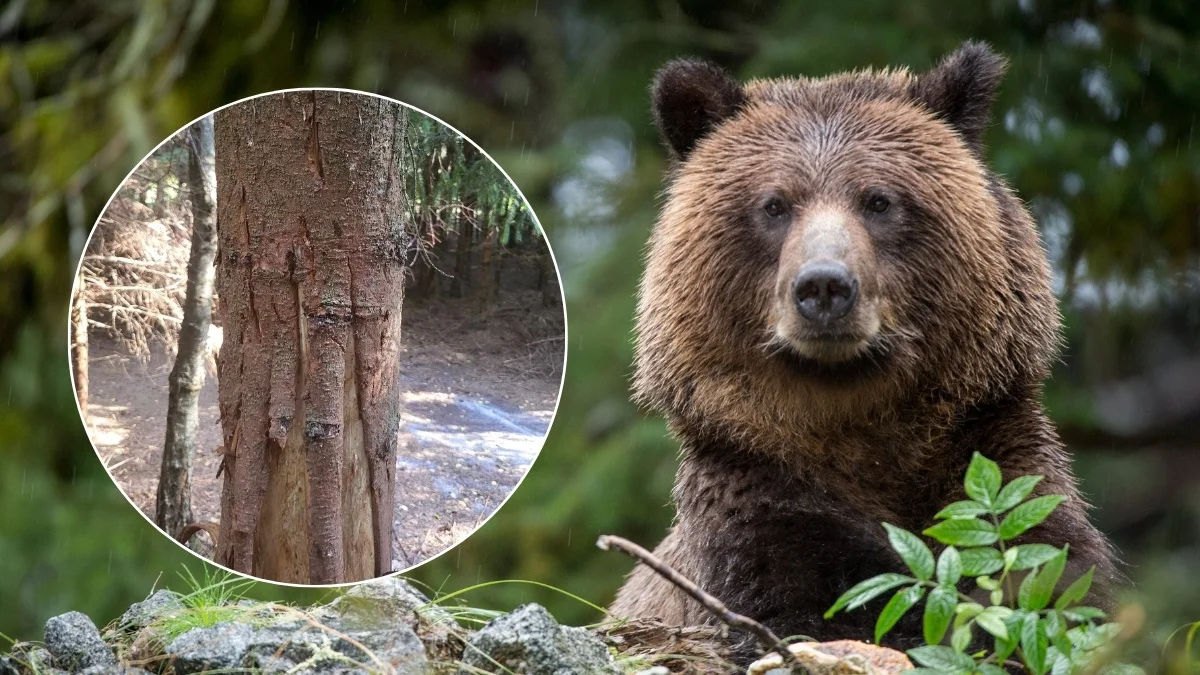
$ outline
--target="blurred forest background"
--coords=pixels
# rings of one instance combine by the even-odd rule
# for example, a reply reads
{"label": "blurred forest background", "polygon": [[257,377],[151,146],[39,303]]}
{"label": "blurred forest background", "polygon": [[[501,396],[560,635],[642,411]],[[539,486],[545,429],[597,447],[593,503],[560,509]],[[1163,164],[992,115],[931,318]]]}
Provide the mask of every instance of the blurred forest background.
{"label": "blurred forest background", "polygon": [[[539,461],[510,502],[474,537],[413,574],[435,588],[448,590],[503,578],[546,582],[605,604],[632,563],[594,548],[597,534],[614,532],[651,545],[666,531],[676,448],[660,420],[644,417],[628,400],[631,322],[641,253],[655,214],[665,163],[648,115],[647,86],[656,68],[675,55],[701,55],[744,77],[823,74],[872,64],[927,68],[966,37],[987,40],[1012,60],[987,137],[989,159],[1036,212],[1053,265],[1067,325],[1067,348],[1045,395],[1094,504],[1096,522],[1118,543],[1134,584],[1129,600],[1144,605],[1155,644],[1183,621],[1200,619],[1200,229],[1200,11],[1186,0],[993,0],[978,3],[731,0],[719,2],[536,0],[409,2],[364,0],[299,7],[283,2],[15,0],[0,11],[0,602],[0,632],[35,639],[46,616],[78,608],[103,624],[157,583],[177,586],[179,566],[200,564],[160,536],[119,497],[87,443],[72,401],[66,355],[67,300],[71,276],[89,227],[119,181],[158,141],[198,115],[248,94],[302,85],[346,86],[393,96],[438,115],[479,143],[512,175],[539,214],[562,270],[570,319],[568,375],[557,421]],[[597,614],[571,599],[525,584],[501,584],[470,593],[474,605],[502,609],[537,599],[567,622],[595,622]],[[301,601],[325,594],[260,584],[253,595]]]}

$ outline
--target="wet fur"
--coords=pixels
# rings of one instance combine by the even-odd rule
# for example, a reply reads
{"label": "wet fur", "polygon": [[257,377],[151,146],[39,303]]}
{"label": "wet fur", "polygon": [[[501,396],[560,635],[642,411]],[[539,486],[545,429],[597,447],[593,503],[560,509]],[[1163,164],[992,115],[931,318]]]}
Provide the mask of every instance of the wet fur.
{"label": "wet fur", "polygon": [[[865,71],[827,77],[754,81],[743,87],[716,68],[689,61],[669,63],[657,77],[654,96],[657,123],[675,160],[660,219],[650,241],[638,307],[635,389],[639,401],[664,415],[684,447],[675,493],[677,521],[656,553],[740,613],[759,619],[781,635],[868,639],[883,599],[827,622],[820,616],[851,584],[878,573],[903,570],[879,523],[886,521],[918,532],[931,524],[936,510],[962,496],[961,480],[974,450],[1000,463],[1006,480],[1032,472],[1047,476],[1036,492],[1063,494],[1068,498],[1049,521],[1026,536],[1027,540],[1072,545],[1068,577],[1097,565],[1093,601],[1104,604],[1116,574],[1107,540],[1089,522],[1066,454],[1040,403],[1041,385],[1059,348],[1059,314],[1050,286],[1050,271],[1034,225],[1024,206],[983,162],[982,137],[1005,62],[987,47],[969,42],[929,73],[914,75],[905,70]],[[832,365],[805,357],[774,336],[773,287],[789,235],[764,231],[749,217],[755,196],[767,184],[784,186],[801,210],[831,204],[849,210],[857,191],[876,184],[895,190],[897,214],[889,227],[863,227],[854,254],[868,274],[862,291],[878,305],[881,328],[861,357]],[[612,607],[617,616],[658,618],[681,626],[712,621],[701,608],[644,567],[636,567]],[[902,647],[920,639],[918,612],[886,641]]]}

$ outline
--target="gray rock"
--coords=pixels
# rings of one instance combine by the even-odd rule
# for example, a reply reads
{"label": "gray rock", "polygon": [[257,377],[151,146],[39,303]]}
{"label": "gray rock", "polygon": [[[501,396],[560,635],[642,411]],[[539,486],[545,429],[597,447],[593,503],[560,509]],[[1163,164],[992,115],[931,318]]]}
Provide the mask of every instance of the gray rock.
{"label": "gray rock", "polygon": [[235,622],[188,631],[168,644],[164,652],[173,659],[175,673],[182,675],[216,669],[251,669],[263,672],[281,672],[291,670],[308,673],[352,673],[380,672],[401,675],[422,675],[429,672],[429,665],[423,644],[410,627],[394,620],[388,625],[365,631],[347,624],[336,616],[319,616],[320,625],[308,619],[273,618],[265,621],[260,616],[255,624]]}
{"label": "gray rock", "polygon": [[136,667],[115,665],[117,666],[94,666],[79,672],[77,675],[151,675],[148,671]]}
{"label": "gray rock", "polygon": [[11,656],[0,656],[0,675],[20,675],[19,663]]}
{"label": "gray rock", "polygon": [[242,623],[222,623],[214,626],[198,628],[186,632],[176,638],[167,645],[164,652],[171,657],[175,672],[182,675],[210,670],[238,668],[254,636],[255,631],[250,625]]}
{"label": "gray rock", "polygon": [[178,595],[170,590],[160,589],[141,602],[135,603],[123,614],[119,620],[118,625],[121,629],[133,632],[141,629],[150,624],[153,620],[170,612],[177,611],[184,607]]}
{"label": "gray rock", "polygon": [[77,612],[71,612],[48,619],[44,629],[44,641],[46,648],[54,658],[56,665],[72,671],[78,671],[95,666],[117,666],[117,661],[111,649],[103,640],[95,624],[84,614]]}
{"label": "gray rock", "polygon": [[59,671],[54,667],[53,658],[50,652],[40,645],[28,642],[17,642],[12,646],[10,659],[16,667],[17,671],[23,673],[34,673],[45,674]]}
{"label": "gray rock", "polygon": [[[489,672],[497,672],[496,662],[511,670],[530,675],[574,675],[580,673],[615,675],[621,673],[604,643],[585,629],[560,626],[541,605],[527,604],[490,622],[471,637],[464,652],[463,664]],[[469,671],[461,668],[460,675]]]}
{"label": "gray rock", "polygon": [[417,589],[405,580],[397,577],[383,577],[356,585],[328,605],[326,609],[336,613],[349,626],[365,629],[390,625],[398,620],[410,622],[418,616],[426,622],[439,625],[454,625],[454,619],[443,609],[436,605],[429,605],[430,600]]}

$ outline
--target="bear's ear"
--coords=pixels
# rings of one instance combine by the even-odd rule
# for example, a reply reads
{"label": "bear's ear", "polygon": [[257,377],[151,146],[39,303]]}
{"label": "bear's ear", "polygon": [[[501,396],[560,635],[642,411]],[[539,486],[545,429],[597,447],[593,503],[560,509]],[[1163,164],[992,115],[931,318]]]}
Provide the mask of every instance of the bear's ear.
{"label": "bear's ear", "polygon": [[692,60],[673,60],[659,70],[652,86],[653,109],[656,125],[675,159],[684,160],[700,139],[715,128],[720,122],[736,113],[747,100],[742,86],[725,71],[709,63]]}
{"label": "bear's ear", "polygon": [[1006,60],[984,43],[968,41],[947,57],[934,69],[917,77],[911,86],[911,95],[960,132],[969,147],[978,154],[982,149],[982,136],[990,120],[990,110],[1007,65]]}

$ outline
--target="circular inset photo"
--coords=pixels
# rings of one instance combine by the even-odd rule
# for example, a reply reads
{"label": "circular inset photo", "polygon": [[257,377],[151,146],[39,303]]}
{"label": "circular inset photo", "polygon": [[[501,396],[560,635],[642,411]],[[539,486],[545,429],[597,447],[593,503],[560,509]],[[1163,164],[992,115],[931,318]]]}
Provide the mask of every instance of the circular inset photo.
{"label": "circular inset photo", "polygon": [[72,374],[81,414],[100,460],[131,503],[168,536],[225,568],[261,579],[298,584],[338,584],[368,579],[413,567],[454,546],[486,521],[518,486],[542,447],[560,395],[565,359],[565,315],[557,269],[540,224],[518,189],[485,152],[450,126],[407,105],[358,91],[320,89],[274,92],[239,101],[203,117],[165,141],[135,168],[111,198],[90,236],[78,270],[69,319]]}

